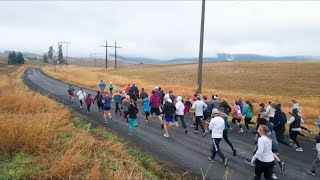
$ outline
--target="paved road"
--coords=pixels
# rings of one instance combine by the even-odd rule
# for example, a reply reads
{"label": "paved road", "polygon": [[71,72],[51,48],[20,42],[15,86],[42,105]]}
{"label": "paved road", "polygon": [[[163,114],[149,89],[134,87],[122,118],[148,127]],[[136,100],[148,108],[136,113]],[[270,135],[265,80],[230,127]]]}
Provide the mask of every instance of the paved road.
{"label": "paved road", "polygon": [[[254,146],[251,137],[251,133],[246,133],[240,134],[237,132],[231,132],[230,137],[231,141],[237,150],[237,156],[233,157],[230,147],[222,140],[221,147],[226,157],[230,160],[227,169],[223,165],[221,160],[217,155],[215,163],[210,163],[207,158],[211,154],[210,149],[212,145],[210,135],[203,138],[201,133],[195,134],[190,127],[191,119],[185,119],[189,127],[189,133],[185,136],[183,128],[170,128],[170,138],[164,138],[158,121],[154,119],[152,127],[146,124],[145,119],[140,110],[138,118],[142,128],[134,129],[134,136],[129,136],[126,122],[123,118],[113,115],[113,120],[108,123],[107,127],[116,132],[119,136],[141,148],[156,155],[161,159],[173,162],[181,169],[185,170],[201,178],[203,173],[206,174],[206,179],[232,179],[237,180],[248,179],[252,179],[253,175],[253,168],[244,163],[244,158],[251,157]],[[102,113],[99,113],[96,105],[93,105],[92,112],[87,113],[85,109],[80,109],[77,100],[74,104],[69,103],[67,94],[68,84],[49,77],[43,73],[38,69],[30,69],[25,72],[24,79],[25,83],[32,89],[40,92],[68,106],[74,110],[82,114],[87,120],[95,125],[104,125]],[[313,150],[314,144],[309,142],[303,142],[300,139],[304,152],[295,152],[284,146],[280,145],[280,158],[286,162],[286,170],[282,172],[277,164],[274,170],[279,179],[306,179],[311,180],[320,178],[320,173],[316,176],[311,176],[306,172],[317,153]],[[86,93],[96,94],[96,92],[85,88]],[[75,86],[76,92],[80,88]],[[112,112],[115,112],[113,107]]]}

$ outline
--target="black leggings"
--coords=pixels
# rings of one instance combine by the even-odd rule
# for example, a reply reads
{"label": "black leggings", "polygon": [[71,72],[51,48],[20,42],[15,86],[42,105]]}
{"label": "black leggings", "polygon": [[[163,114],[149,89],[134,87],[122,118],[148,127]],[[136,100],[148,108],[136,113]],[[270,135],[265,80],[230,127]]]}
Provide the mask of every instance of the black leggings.
{"label": "black leggings", "polygon": [[272,177],[273,171],[273,167],[275,164],[275,162],[274,161],[270,162],[263,162],[257,159],[255,161],[255,180],[260,180],[262,174],[263,172],[265,180],[272,180],[271,175]]}
{"label": "black leggings", "polygon": [[234,149],[233,145],[232,144],[228,138],[228,130],[224,130],[223,133],[223,139],[228,143],[232,150]]}
{"label": "black leggings", "polygon": [[82,100],[79,100],[80,102],[81,107],[83,105],[83,101]]}
{"label": "black leggings", "polygon": [[121,111],[119,103],[115,103],[115,107],[116,105],[115,110],[116,115],[119,110],[119,112],[121,117],[122,112],[121,114]]}
{"label": "black leggings", "polygon": [[101,111],[103,104],[101,103],[97,103],[98,109],[100,111]]}
{"label": "black leggings", "polygon": [[203,134],[205,132],[202,122],[203,117],[201,116],[196,116],[195,121],[196,121],[195,124],[195,130],[198,131],[198,126],[200,125],[201,130],[202,128]]}
{"label": "black leggings", "polygon": [[92,105],[87,104],[87,111],[90,112],[90,106]]}
{"label": "black leggings", "polygon": [[180,118],[182,125],[182,126],[185,130],[187,128],[184,120],[184,115],[175,115],[175,121],[178,121],[178,116]]}
{"label": "black leggings", "polygon": [[146,118],[147,121],[149,116],[150,116],[150,112],[148,111],[145,112]]}
{"label": "black leggings", "polygon": [[300,147],[300,146],[297,140],[297,135],[301,132],[297,131],[291,131],[289,135],[289,136],[293,141],[296,145],[297,144],[298,147]]}
{"label": "black leggings", "polygon": [[253,122],[251,122],[252,118],[249,118],[245,117],[244,121],[245,119],[245,125],[247,129],[248,131],[249,129],[249,124],[256,124]]}

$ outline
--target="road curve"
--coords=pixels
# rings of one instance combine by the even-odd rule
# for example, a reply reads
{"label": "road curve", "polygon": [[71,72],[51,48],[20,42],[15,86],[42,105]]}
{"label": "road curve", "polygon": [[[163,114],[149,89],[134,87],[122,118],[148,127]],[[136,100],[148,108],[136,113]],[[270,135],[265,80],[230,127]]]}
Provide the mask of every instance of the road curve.
{"label": "road curve", "polygon": [[[182,128],[172,128],[169,130],[170,138],[164,138],[159,122],[155,118],[151,127],[144,122],[145,118],[140,107],[137,121],[141,122],[141,128],[135,128],[133,136],[128,135],[128,130],[126,121],[121,117],[115,115],[113,106],[112,108],[113,120],[108,123],[107,127],[116,132],[121,137],[148,152],[150,152],[161,159],[172,162],[177,165],[180,169],[187,171],[197,176],[202,180],[202,173],[205,174],[206,179],[231,179],[238,180],[253,179],[253,168],[244,163],[244,158],[251,157],[254,146],[251,137],[251,133],[246,133],[240,134],[237,132],[232,132],[229,137],[234,146],[237,150],[237,156],[233,157],[230,147],[222,140],[220,145],[226,157],[229,157],[229,165],[225,168],[220,158],[217,155],[215,163],[210,163],[207,158],[211,154],[210,149],[212,145],[210,135],[203,138],[201,133],[195,134],[190,127],[191,120],[186,117],[186,121],[189,131],[187,136]],[[92,111],[88,114],[84,108],[80,110],[78,100],[71,104],[68,100],[67,91],[68,87],[67,83],[49,77],[40,70],[36,68],[27,69],[24,75],[24,82],[30,89],[40,92],[68,106],[75,111],[83,115],[88,121],[94,125],[104,125],[104,120],[102,114],[98,112],[96,104],[92,106]],[[313,149],[314,145],[313,143],[300,140],[304,151],[302,152],[296,152],[291,150],[287,147],[279,145],[280,159],[286,162],[286,170],[282,172],[277,164],[274,168],[275,173],[279,179],[302,179],[311,180],[320,178],[319,172],[316,176],[311,176],[306,172],[310,167],[312,160],[316,157],[316,153]],[[84,88],[86,92],[95,95],[96,91]],[[79,90],[79,86],[75,86],[76,92]]]}

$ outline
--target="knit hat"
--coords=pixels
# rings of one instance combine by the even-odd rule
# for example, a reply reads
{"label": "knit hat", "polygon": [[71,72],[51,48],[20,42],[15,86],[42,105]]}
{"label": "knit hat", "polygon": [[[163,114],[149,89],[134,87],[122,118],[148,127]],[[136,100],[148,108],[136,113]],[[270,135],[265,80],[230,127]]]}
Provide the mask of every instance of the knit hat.
{"label": "knit hat", "polygon": [[298,114],[298,109],[292,109],[292,114]]}
{"label": "knit hat", "polygon": [[212,112],[212,114],[219,114],[218,110],[217,109],[213,109]]}

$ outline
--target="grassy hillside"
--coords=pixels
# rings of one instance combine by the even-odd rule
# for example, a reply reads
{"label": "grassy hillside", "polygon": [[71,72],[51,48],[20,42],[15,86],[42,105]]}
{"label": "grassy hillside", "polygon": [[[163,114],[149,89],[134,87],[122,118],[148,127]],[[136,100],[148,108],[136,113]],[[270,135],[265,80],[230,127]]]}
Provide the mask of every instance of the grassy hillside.
{"label": "grassy hillside", "polygon": [[158,162],[151,156],[124,144],[121,139],[101,128],[93,129],[90,125],[83,122],[78,118],[74,117],[65,107],[46,97],[34,92],[28,91],[21,82],[20,77],[26,66],[0,66],[0,108],[0,179],[111,179],[154,179],[165,178],[176,179],[183,173],[177,173],[172,169],[167,169],[167,165]]}
{"label": "grassy hillside", "polygon": [[[220,99],[225,97],[232,105],[234,100],[240,97],[246,100],[250,100],[255,105],[255,114],[259,109],[258,104],[262,102],[266,103],[270,100],[282,104],[285,112],[289,112],[291,105],[291,99],[296,98],[302,107],[302,113],[311,125],[320,114],[320,77],[320,63],[310,62],[227,62],[220,62],[218,63],[205,63],[203,66],[203,94],[210,97],[214,94],[218,94]],[[114,69],[92,68],[82,67],[58,68],[55,73],[52,67],[46,67],[42,69],[50,75],[62,80],[96,89],[101,79],[107,82],[111,81],[123,88],[129,83],[135,82],[139,88],[144,87],[148,93],[156,86],[162,87],[166,92],[172,88],[174,94],[186,97],[191,97],[196,90],[197,78],[197,64],[181,64],[179,65],[139,66],[134,66],[130,68]]]}

